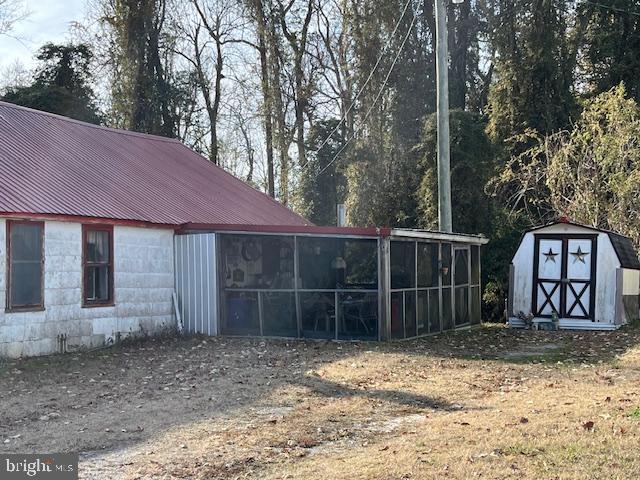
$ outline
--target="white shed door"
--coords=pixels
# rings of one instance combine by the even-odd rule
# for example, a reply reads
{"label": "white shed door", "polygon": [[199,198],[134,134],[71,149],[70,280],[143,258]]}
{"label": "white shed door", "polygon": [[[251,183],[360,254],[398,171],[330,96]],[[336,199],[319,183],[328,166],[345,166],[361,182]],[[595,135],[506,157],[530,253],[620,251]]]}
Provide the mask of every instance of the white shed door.
{"label": "white shed door", "polygon": [[561,289],[563,257],[563,244],[562,240],[550,239],[539,239],[538,270],[537,295],[537,302],[536,316],[551,316],[554,311],[561,312]]}
{"label": "white shed door", "polygon": [[550,317],[555,311],[560,318],[585,319],[593,319],[593,303],[595,283],[595,260],[597,240],[597,236],[545,235],[537,235],[535,252],[537,256],[534,266],[534,287],[533,309],[535,316]]}
{"label": "white shed door", "polygon": [[592,272],[593,263],[592,260],[593,240],[589,239],[567,239],[566,284],[566,292],[564,310],[564,316],[571,318],[590,318],[591,304]]}

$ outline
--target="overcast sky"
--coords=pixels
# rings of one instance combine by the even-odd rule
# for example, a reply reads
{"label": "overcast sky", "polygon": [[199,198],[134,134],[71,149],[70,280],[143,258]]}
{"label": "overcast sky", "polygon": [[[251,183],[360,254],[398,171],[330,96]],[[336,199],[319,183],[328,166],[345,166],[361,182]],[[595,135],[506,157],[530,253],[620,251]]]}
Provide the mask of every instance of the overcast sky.
{"label": "overcast sky", "polygon": [[31,13],[28,18],[19,22],[11,33],[12,37],[6,36],[0,36],[0,71],[12,64],[19,59],[26,67],[31,68],[34,64],[34,53],[44,44],[48,42],[59,43],[69,40],[69,26],[71,22],[84,20],[86,0],[25,0],[26,8]]}

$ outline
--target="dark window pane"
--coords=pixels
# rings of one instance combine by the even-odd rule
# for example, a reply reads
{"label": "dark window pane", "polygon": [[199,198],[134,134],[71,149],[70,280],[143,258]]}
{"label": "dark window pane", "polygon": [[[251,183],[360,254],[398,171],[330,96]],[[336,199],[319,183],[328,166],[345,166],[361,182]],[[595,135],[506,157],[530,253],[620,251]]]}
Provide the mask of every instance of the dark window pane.
{"label": "dark window pane", "polygon": [[222,243],[222,259],[224,268],[225,284],[226,288],[273,289],[293,289],[294,251],[293,238],[287,237],[237,235],[239,236],[224,236]]}
{"label": "dark window pane", "polygon": [[335,339],[335,293],[310,292],[312,293],[303,292],[299,294],[301,310],[303,336],[307,338],[312,338]]}
{"label": "dark window pane", "polygon": [[418,243],[418,256],[417,260],[418,276],[418,287],[438,287],[438,244],[424,243]]}
{"label": "dark window pane", "polygon": [[471,246],[471,283],[474,285],[480,285],[480,246]]}
{"label": "dark window pane", "polygon": [[295,301],[295,293],[272,293],[266,292],[261,294],[262,302],[263,324],[263,334],[267,336],[298,337],[297,320]]}
{"label": "dark window pane", "polygon": [[429,293],[429,329],[430,333],[436,333],[441,331],[440,320],[439,293],[439,291],[435,290],[430,290]]}
{"label": "dark window pane", "polygon": [[10,284],[10,307],[16,307],[37,306],[43,304],[42,281],[42,243],[43,225],[38,223],[10,223],[10,243],[11,255],[9,260],[11,277],[9,280]]}
{"label": "dark window pane", "polygon": [[391,294],[391,339],[400,339],[404,337],[404,324],[403,320],[404,314],[404,299],[403,292],[395,292]]}
{"label": "dark window pane", "polygon": [[109,277],[109,266],[97,266],[95,267],[86,267],[86,282],[85,295],[87,301],[108,301],[110,296]]}
{"label": "dark window pane", "polygon": [[468,250],[459,250],[455,250],[455,285],[462,285],[469,284]]}
{"label": "dark window pane", "polygon": [[378,289],[378,260],[377,241],[365,240],[344,240],[344,256],[346,264],[344,287],[348,288],[365,289]]}
{"label": "dark window pane", "polygon": [[410,291],[405,293],[405,338],[411,338],[416,336],[416,291]]}
{"label": "dark window pane", "polygon": [[300,289],[378,289],[378,264],[377,241],[371,240],[352,240],[321,238],[298,238],[299,254],[299,267],[301,280]]}
{"label": "dark window pane", "polygon": [[105,303],[109,302],[111,294],[111,269],[110,264],[112,255],[111,232],[106,230],[91,229],[91,227],[85,227],[85,239],[86,243],[84,251],[85,259],[84,280],[85,284],[84,293],[85,297],[84,299],[87,304]]}
{"label": "dark window pane", "polygon": [[442,244],[441,246],[442,268],[443,266],[442,283],[444,285],[451,285],[451,278],[453,266],[452,263],[452,259],[451,244]]}
{"label": "dark window pane", "polygon": [[481,323],[481,298],[480,287],[471,287],[471,294],[472,295],[471,302],[471,317],[470,319],[472,324],[477,324]]}
{"label": "dark window pane", "polygon": [[336,239],[320,238],[298,238],[299,258],[299,268],[301,280],[300,288],[307,289],[335,289],[337,283],[344,279],[346,263],[342,257],[339,243]]}
{"label": "dark window pane", "polygon": [[391,273],[391,289],[397,289],[414,288],[416,280],[415,263],[415,242],[408,242],[397,241],[391,243],[390,263]]}
{"label": "dark window pane", "polygon": [[452,301],[452,293],[451,288],[442,288],[442,322],[443,330],[449,330],[453,329],[453,324]]}
{"label": "dark window pane", "polygon": [[11,305],[16,307],[25,306],[34,306],[42,304],[41,273],[41,262],[26,262],[14,262],[11,266]]}
{"label": "dark window pane", "polygon": [[351,339],[374,340],[378,340],[378,297],[377,293],[341,293],[339,296],[338,338],[347,340]]}
{"label": "dark window pane", "polygon": [[463,325],[469,323],[469,287],[456,287],[455,290],[455,322],[456,326]]}
{"label": "dark window pane", "polygon": [[429,310],[428,301],[429,291],[419,291],[417,299],[417,335],[423,335],[429,332]]}
{"label": "dark window pane", "polygon": [[256,292],[225,292],[224,299],[224,315],[222,329],[222,334],[239,335],[259,335],[260,331],[259,326],[259,318],[258,295]]}
{"label": "dark window pane", "polygon": [[42,255],[42,224],[34,223],[13,223],[11,226],[11,256],[13,261],[33,261],[40,262]]}
{"label": "dark window pane", "polygon": [[86,261],[93,263],[108,263],[110,260],[110,247],[109,249],[110,241],[110,234],[108,231],[98,230],[87,230]]}
{"label": "dark window pane", "polygon": [[294,242],[293,238],[281,237],[271,237],[267,236],[262,238],[262,274],[261,282],[270,288],[275,289],[290,289],[294,288]]}

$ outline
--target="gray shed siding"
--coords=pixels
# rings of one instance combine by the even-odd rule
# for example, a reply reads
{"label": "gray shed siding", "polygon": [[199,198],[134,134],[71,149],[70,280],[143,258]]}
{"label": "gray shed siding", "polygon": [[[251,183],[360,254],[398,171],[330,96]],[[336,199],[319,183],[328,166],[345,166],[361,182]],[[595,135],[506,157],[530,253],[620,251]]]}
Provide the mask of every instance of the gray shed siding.
{"label": "gray shed siding", "polygon": [[191,334],[218,335],[217,301],[216,250],[216,234],[197,234],[195,235],[179,235],[175,237],[175,252],[176,290],[179,310],[184,332]]}

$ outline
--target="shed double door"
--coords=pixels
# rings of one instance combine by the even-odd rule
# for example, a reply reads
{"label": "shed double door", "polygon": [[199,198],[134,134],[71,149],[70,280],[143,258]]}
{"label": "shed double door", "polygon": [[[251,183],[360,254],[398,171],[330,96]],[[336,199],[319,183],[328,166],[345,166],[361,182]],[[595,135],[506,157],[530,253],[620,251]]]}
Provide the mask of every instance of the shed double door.
{"label": "shed double door", "polygon": [[555,311],[559,318],[593,320],[595,297],[597,236],[587,235],[570,236],[557,235],[553,236],[536,236],[534,257],[533,306],[532,310],[536,317],[551,317]]}

